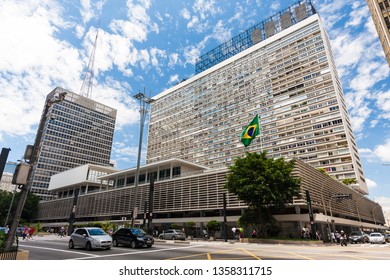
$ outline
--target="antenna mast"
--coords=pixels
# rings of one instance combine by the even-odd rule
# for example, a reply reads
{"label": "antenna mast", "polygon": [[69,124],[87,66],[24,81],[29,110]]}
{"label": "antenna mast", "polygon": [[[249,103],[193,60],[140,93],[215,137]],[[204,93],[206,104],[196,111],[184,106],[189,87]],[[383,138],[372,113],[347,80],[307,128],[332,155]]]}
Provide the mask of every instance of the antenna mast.
{"label": "antenna mast", "polygon": [[94,66],[95,54],[100,26],[102,7],[102,2],[100,2],[99,9],[100,7],[100,12],[97,31],[91,54],[89,59],[88,66],[86,70],[82,85],[79,94],[85,97],[90,98],[92,97],[92,93],[94,74]]}

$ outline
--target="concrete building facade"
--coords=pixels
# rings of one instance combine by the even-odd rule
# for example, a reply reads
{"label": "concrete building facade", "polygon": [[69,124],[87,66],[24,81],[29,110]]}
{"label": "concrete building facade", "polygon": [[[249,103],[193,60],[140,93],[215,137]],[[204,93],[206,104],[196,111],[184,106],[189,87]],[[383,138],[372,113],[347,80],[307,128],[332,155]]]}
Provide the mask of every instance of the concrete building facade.
{"label": "concrete building facade", "polygon": [[366,0],[368,6],[375,26],[381,43],[384,51],[387,62],[390,68],[390,0]]}
{"label": "concrete building facade", "polygon": [[36,143],[39,143],[37,158],[37,162],[33,167],[31,185],[31,191],[37,195],[42,199],[51,199],[52,195],[48,191],[50,177],[56,174],[81,165],[90,163],[109,167],[117,110],[95,101],[59,87],[58,87],[48,94],[45,104],[45,108],[48,102],[61,93],[66,92],[64,101],[51,105],[47,114],[41,116],[40,126],[42,129],[37,135]]}
{"label": "concrete building facade", "polygon": [[[193,77],[155,96],[151,108],[146,160],[148,164],[172,157],[179,158],[211,168],[220,168],[231,164],[234,157],[243,155],[246,151],[253,152],[266,151],[270,157],[298,158],[316,168],[322,168],[339,180],[348,179],[357,179],[356,190],[366,195],[368,191],[341,86],[327,34],[318,15],[314,13],[291,25],[283,24],[282,19],[270,20],[264,24],[265,31],[259,30],[265,37],[252,46],[199,73]],[[259,117],[261,134],[246,149],[240,142],[240,136],[245,126],[249,124],[257,113]],[[299,7],[303,6],[305,12],[310,2],[303,0]],[[277,33],[269,31],[271,21],[273,30],[280,29]],[[256,31],[251,31],[253,42]]]}
{"label": "concrete building facade", "polygon": [[[227,224],[229,228],[237,226],[237,222],[242,213],[248,206],[235,195],[227,192],[224,186],[226,182],[227,169],[212,169],[179,159],[172,159],[140,166],[140,177],[137,194],[136,205],[139,210],[136,224],[142,226],[144,217],[148,217],[152,208],[152,217],[153,228],[163,229],[169,227],[173,223],[184,227],[189,220],[195,222],[198,233],[211,220],[223,221],[223,195],[226,194]],[[59,227],[67,224],[70,213],[75,209],[75,224],[83,225],[96,222],[116,224],[121,227],[131,220],[131,212],[134,208],[132,203],[135,192],[134,179],[137,169],[133,168],[119,171],[111,168],[90,165],[86,165],[54,175],[50,185],[50,189],[58,199],[40,202],[37,220],[45,227]],[[350,231],[359,229],[372,230],[384,229],[385,221],[381,207],[358,192],[335,180],[301,161],[297,161],[292,175],[301,178],[300,194],[292,199],[283,213],[275,213],[275,218],[281,231],[281,236],[297,236],[303,226],[309,227],[310,223],[306,198],[305,194],[306,190],[310,191],[315,223],[324,237],[328,230],[342,229]],[[335,194],[351,194],[351,199],[341,201],[337,200]],[[151,196],[150,177],[155,177],[153,193]],[[74,193],[78,193],[77,204],[74,208]]]}
{"label": "concrete building facade", "polygon": [[15,185],[12,184],[12,180],[13,176],[17,163],[15,162],[7,162],[5,165],[4,171],[1,178],[0,185],[0,190],[8,191],[9,192],[13,192],[16,190],[18,190]]}

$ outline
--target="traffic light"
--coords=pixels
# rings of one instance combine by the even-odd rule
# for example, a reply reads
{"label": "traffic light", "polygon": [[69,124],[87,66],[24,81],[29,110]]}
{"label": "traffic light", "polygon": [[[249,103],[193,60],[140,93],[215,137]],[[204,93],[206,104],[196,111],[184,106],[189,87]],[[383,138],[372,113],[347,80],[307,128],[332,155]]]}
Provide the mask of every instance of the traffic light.
{"label": "traffic light", "polygon": [[12,184],[19,185],[25,185],[27,184],[29,172],[31,167],[29,164],[25,163],[18,163],[16,167],[14,172],[12,180]]}

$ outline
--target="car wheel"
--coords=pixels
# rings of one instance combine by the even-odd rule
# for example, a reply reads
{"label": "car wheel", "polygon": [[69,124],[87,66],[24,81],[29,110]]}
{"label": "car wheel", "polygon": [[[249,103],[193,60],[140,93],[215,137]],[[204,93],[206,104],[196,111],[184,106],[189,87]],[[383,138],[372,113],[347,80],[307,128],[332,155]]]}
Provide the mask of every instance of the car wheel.
{"label": "car wheel", "polygon": [[133,250],[134,249],[136,248],[136,244],[135,241],[131,241],[130,246]]}
{"label": "car wheel", "polygon": [[163,240],[164,239],[162,235],[158,237],[160,238],[158,239]]}
{"label": "car wheel", "polygon": [[70,240],[68,246],[69,249],[73,249],[74,248],[74,244],[72,240]]}
{"label": "car wheel", "polygon": [[118,242],[115,238],[112,243],[114,247],[117,247],[118,246]]}
{"label": "car wheel", "polygon": [[176,240],[176,237],[174,236],[172,236],[172,240]]}
{"label": "car wheel", "polygon": [[112,247],[108,247],[107,249],[106,247],[106,250],[110,250],[111,248]]}
{"label": "car wheel", "polygon": [[86,250],[89,251],[92,249],[91,243],[89,242],[87,242],[86,246]]}
{"label": "car wheel", "polygon": [[151,245],[147,245],[148,248],[151,248],[153,246]]}

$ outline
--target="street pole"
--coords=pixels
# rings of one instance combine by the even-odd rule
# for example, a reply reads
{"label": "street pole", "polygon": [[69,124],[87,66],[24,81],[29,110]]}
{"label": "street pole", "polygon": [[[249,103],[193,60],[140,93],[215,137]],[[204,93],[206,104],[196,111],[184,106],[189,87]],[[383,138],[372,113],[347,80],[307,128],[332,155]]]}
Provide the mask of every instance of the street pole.
{"label": "street pole", "polygon": [[146,116],[147,112],[148,112],[147,107],[152,101],[153,103],[153,99],[149,98],[143,93],[140,92],[133,97],[137,99],[138,99],[140,103],[140,133],[138,150],[137,165],[135,178],[134,183],[134,194],[131,200],[131,205],[133,208],[133,214],[132,218],[131,227],[134,227],[135,223],[135,219],[137,218],[138,209],[136,205],[137,203],[138,190],[139,178],[139,173],[141,156],[142,144],[143,133]]}
{"label": "street pole", "polygon": [[329,177],[322,183],[321,188],[321,194],[322,202],[324,210],[324,213],[326,217],[327,223],[327,229],[328,237],[330,240],[332,244],[333,242],[333,240],[331,234],[331,230],[329,222],[328,217],[326,206],[324,199],[323,189],[326,183],[331,180],[335,180],[331,177]]}
{"label": "street pole", "polygon": [[223,222],[224,238],[224,242],[227,242],[227,208],[226,210],[227,206],[226,193],[223,193]]}
{"label": "street pole", "polygon": [[377,205],[374,207],[373,207],[371,211],[372,211],[374,221],[375,225],[375,228],[377,228],[376,218],[375,215],[374,210],[379,207],[381,206],[379,204]]}
{"label": "street pole", "polygon": [[17,206],[15,212],[11,226],[9,230],[7,241],[5,246],[6,250],[10,250],[14,241],[16,233],[17,227],[19,226],[20,220],[22,213],[31,185],[32,176],[34,165],[36,165],[38,158],[39,146],[40,148],[44,128],[48,115],[49,110],[52,105],[56,103],[62,102],[65,98],[66,92],[62,92],[57,96],[53,96],[49,99],[46,100],[42,118],[39,125],[37,134],[35,140],[33,150],[30,159],[28,163],[30,166],[28,177],[26,185],[22,185]]}

